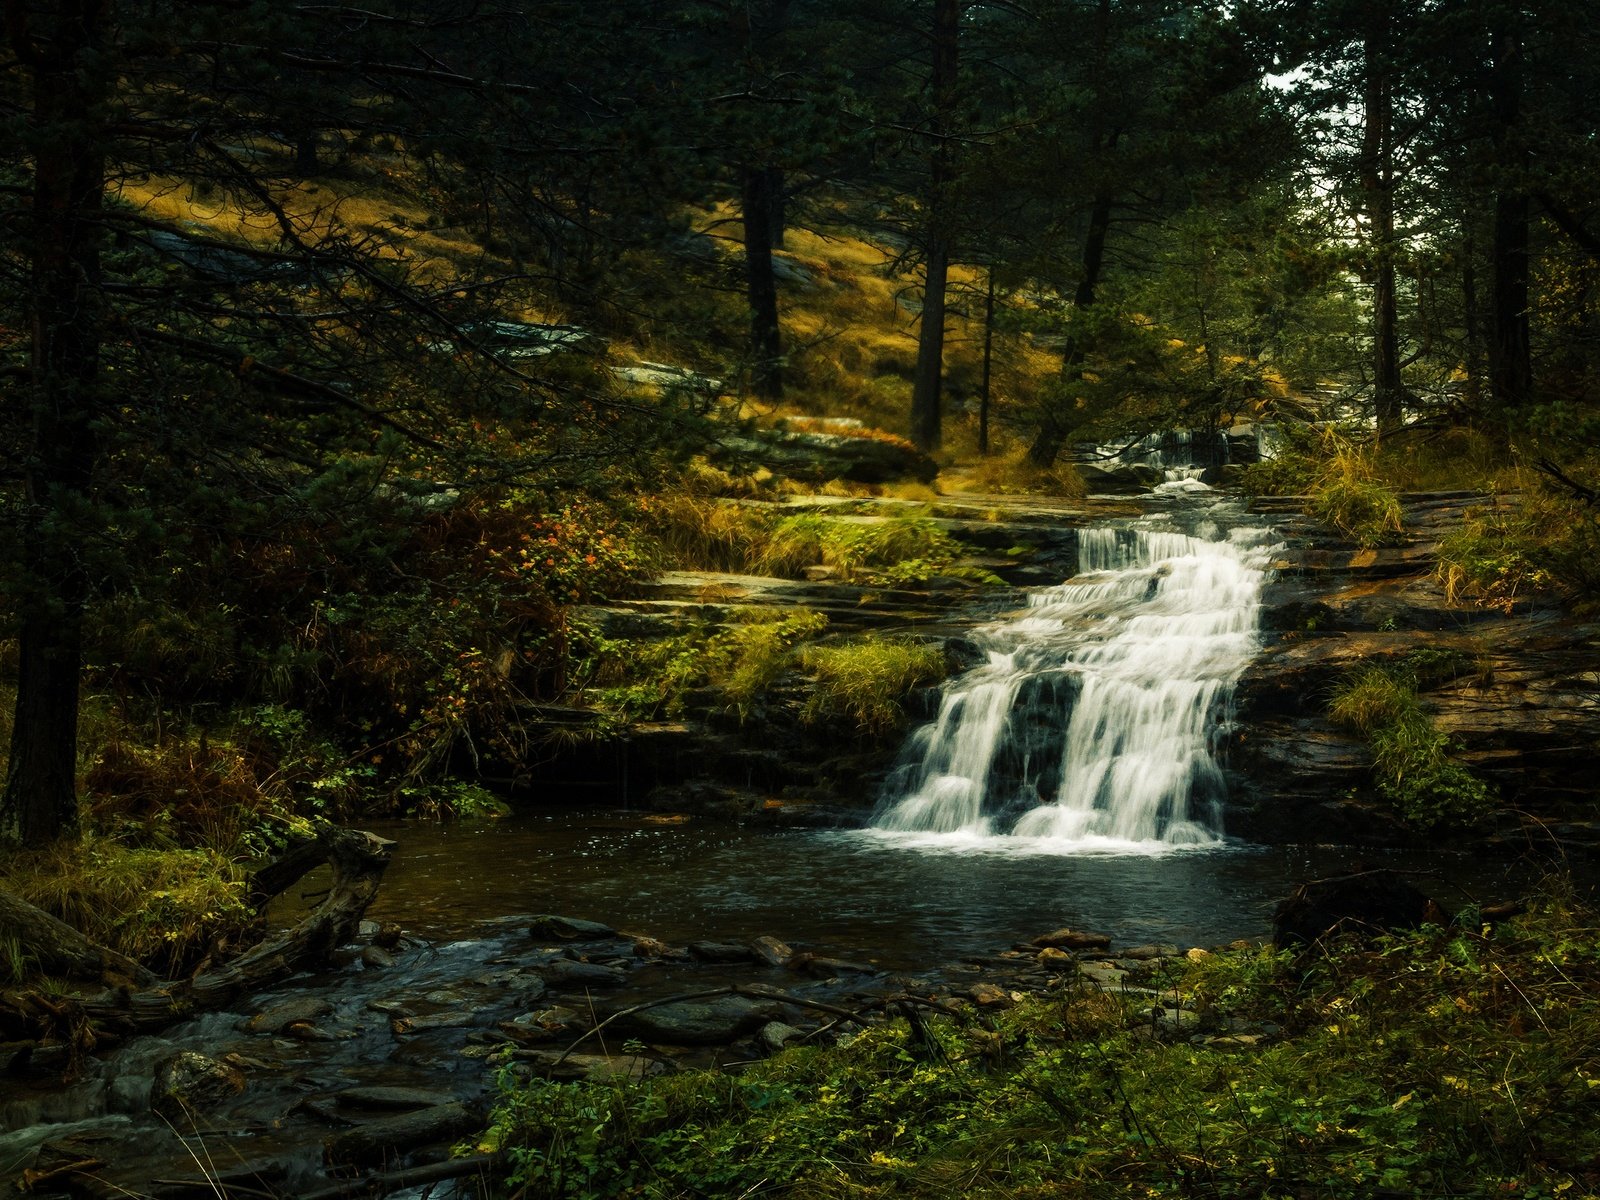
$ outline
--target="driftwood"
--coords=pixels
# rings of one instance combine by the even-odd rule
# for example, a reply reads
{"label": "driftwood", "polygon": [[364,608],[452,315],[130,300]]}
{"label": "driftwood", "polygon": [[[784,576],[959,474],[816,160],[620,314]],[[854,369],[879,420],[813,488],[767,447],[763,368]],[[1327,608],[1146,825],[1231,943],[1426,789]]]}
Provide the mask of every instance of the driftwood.
{"label": "driftwood", "polygon": [[[365,911],[376,895],[394,843],[363,831],[334,828],[324,832],[316,841],[333,870],[333,885],[320,905],[293,928],[261,942],[228,963],[185,980],[166,981],[142,988],[114,987],[89,997],[47,997],[34,993],[0,995],[0,1040],[11,1038],[58,1041],[80,1046],[116,1037],[156,1030],[200,1011],[221,1007],[243,992],[256,989],[326,960],[335,948],[353,939]],[[315,863],[301,854],[306,870]]]}

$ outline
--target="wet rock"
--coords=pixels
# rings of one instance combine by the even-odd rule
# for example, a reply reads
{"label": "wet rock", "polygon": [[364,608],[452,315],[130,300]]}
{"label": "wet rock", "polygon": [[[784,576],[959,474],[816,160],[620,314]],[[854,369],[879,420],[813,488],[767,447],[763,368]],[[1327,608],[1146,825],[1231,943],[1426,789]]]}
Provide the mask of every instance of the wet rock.
{"label": "wet rock", "polygon": [[1086,962],[1079,965],[1079,973],[1086,980],[1106,989],[1121,989],[1129,973],[1107,962]]}
{"label": "wet rock", "polygon": [[340,1035],[309,1022],[297,1022],[286,1027],[283,1032],[285,1036],[304,1043],[332,1042],[351,1035]]}
{"label": "wet rock", "polygon": [[149,1098],[150,1110],[177,1125],[187,1128],[192,1125],[194,1115],[205,1113],[220,1103],[240,1094],[246,1086],[245,1075],[235,1067],[194,1051],[185,1050],[166,1057],[156,1065]]}
{"label": "wet rock", "polygon": [[466,1027],[475,1023],[475,1014],[467,1011],[455,1011],[438,1013],[391,1017],[390,1024],[391,1034],[396,1037],[418,1034],[434,1030]]}
{"label": "wet rock", "polygon": [[465,1104],[457,1102],[422,1109],[370,1122],[337,1134],[325,1142],[325,1158],[331,1164],[365,1165],[385,1162],[399,1154],[408,1153],[421,1146],[452,1140],[475,1131],[481,1126],[482,1118]]}
{"label": "wet rock", "polygon": [[379,922],[368,919],[361,922],[358,927],[357,939],[386,950],[394,950],[404,938],[404,931],[397,922]]}
{"label": "wet rock", "polygon": [[646,937],[635,937],[632,944],[633,954],[638,958],[675,961],[690,957],[685,949],[674,947],[657,939]]}
{"label": "wet rock", "polygon": [[339,1105],[359,1109],[402,1111],[424,1108],[432,1108],[459,1102],[461,1097],[449,1093],[419,1088],[388,1086],[366,1086],[346,1089],[337,1094],[336,1099]]}
{"label": "wet rock", "polygon": [[247,1020],[240,1027],[243,1032],[266,1034],[279,1034],[292,1025],[308,1023],[333,1012],[333,1005],[326,1000],[314,997],[299,997],[271,1005]]}
{"label": "wet rock", "polygon": [[794,957],[790,962],[790,966],[814,978],[827,979],[849,974],[871,975],[880,973],[878,968],[870,964],[816,955],[802,954]]}
{"label": "wet rock", "polygon": [[618,1017],[611,1027],[621,1035],[641,1038],[646,1041],[671,1045],[711,1045],[728,1043],[784,1016],[783,1004],[775,1000],[756,1000],[740,996],[727,996],[699,1001],[675,1001]]}
{"label": "wet rock", "polygon": [[967,995],[980,1007],[1008,1008],[1021,998],[1021,994],[1010,992],[992,983],[982,982],[973,985],[967,989]]}
{"label": "wet rock", "polygon": [[369,945],[361,951],[361,961],[364,969],[373,970],[386,969],[394,966],[395,960],[392,955],[381,947],[374,945]]}
{"label": "wet rock", "polygon": [[756,953],[749,945],[703,941],[689,943],[688,952],[696,961],[712,964],[724,964],[751,963],[757,961]]}
{"label": "wet rock", "polygon": [[1031,945],[1038,947],[1049,947],[1072,950],[1100,950],[1109,949],[1111,942],[1109,935],[1079,931],[1068,928],[1063,928],[1033,939]]}
{"label": "wet rock", "polygon": [[558,959],[536,968],[535,971],[549,987],[558,989],[565,988],[613,987],[620,986],[626,982],[626,973],[620,969],[602,964],[562,959]]}
{"label": "wet rock", "polygon": [[1036,958],[1039,962],[1058,968],[1063,967],[1075,961],[1072,955],[1068,952],[1052,946],[1048,946],[1038,951]]}
{"label": "wet rock", "polygon": [[748,435],[722,437],[712,451],[717,460],[761,465],[792,478],[820,483],[834,478],[864,483],[882,483],[908,478],[927,483],[937,477],[938,467],[934,461],[903,439],[874,436],[851,436],[840,434],[757,430]]}
{"label": "wet rock", "polygon": [[756,1037],[758,1042],[768,1053],[776,1053],[781,1050],[791,1041],[804,1036],[803,1031],[793,1026],[780,1021],[773,1021],[763,1026]]}
{"label": "wet rock", "polygon": [[788,945],[777,938],[769,935],[764,935],[753,940],[749,946],[759,960],[772,967],[784,967],[794,956],[794,952]]}
{"label": "wet rock", "polygon": [[536,938],[547,938],[562,941],[596,941],[617,937],[615,929],[601,923],[554,915],[539,915],[530,920],[529,933]]}
{"label": "wet rock", "polygon": [[1113,467],[1096,466],[1091,464],[1077,464],[1076,468],[1091,495],[1135,495],[1147,492],[1165,480],[1165,472],[1159,468],[1140,464],[1123,464]]}

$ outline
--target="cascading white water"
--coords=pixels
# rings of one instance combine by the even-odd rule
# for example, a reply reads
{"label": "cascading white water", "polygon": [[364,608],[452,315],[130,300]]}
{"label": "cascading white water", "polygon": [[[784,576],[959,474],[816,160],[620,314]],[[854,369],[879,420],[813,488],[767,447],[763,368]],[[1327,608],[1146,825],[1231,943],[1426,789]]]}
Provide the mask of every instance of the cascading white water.
{"label": "cascading white water", "polygon": [[1238,677],[1257,646],[1259,596],[1271,548],[1267,529],[1240,527],[1223,537],[1208,521],[1192,534],[1137,525],[1086,529],[1079,536],[1079,574],[1060,586],[1032,592],[1025,614],[976,632],[990,659],[948,686],[937,719],[914,734],[875,829],[882,835],[942,835],[962,842],[1006,838],[1046,843],[1055,850],[1144,851],[1219,844],[1223,781],[1212,743]]}

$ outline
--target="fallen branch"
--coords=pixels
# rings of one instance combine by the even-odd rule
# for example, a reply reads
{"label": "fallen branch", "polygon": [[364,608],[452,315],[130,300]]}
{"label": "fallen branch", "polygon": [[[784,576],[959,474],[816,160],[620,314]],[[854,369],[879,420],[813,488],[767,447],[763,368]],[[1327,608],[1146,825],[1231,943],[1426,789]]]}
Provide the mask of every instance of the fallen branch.
{"label": "fallen branch", "polygon": [[300,1195],[299,1200],[351,1200],[359,1196],[381,1197],[406,1188],[479,1174],[497,1172],[505,1162],[505,1155],[498,1153],[477,1155],[390,1172],[373,1175],[363,1179],[342,1182],[329,1187]]}

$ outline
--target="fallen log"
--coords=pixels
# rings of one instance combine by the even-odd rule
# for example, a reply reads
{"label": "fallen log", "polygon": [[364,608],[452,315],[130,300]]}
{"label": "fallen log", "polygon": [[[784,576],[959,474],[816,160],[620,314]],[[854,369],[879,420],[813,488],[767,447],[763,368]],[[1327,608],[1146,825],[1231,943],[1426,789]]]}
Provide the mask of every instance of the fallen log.
{"label": "fallen log", "polygon": [[25,963],[31,963],[41,973],[77,980],[88,980],[108,985],[125,982],[146,988],[159,982],[154,973],[120,953],[92,942],[75,929],[44,911],[4,891],[0,891],[0,930],[15,941],[15,953]]}
{"label": "fallen log", "polygon": [[47,1005],[28,993],[0,995],[0,1038],[55,1039],[81,1046],[85,1030],[120,1036],[154,1031],[198,1012],[221,1007],[243,992],[264,987],[295,972],[324,963],[335,948],[352,940],[368,906],[376,895],[395,843],[367,832],[332,827],[318,836],[322,856],[332,867],[333,881],[324,902],[291,929],[264,940],[226,964],[184,980],[165,981],[145,988],[115,987],[89,997],[53,997]]}

